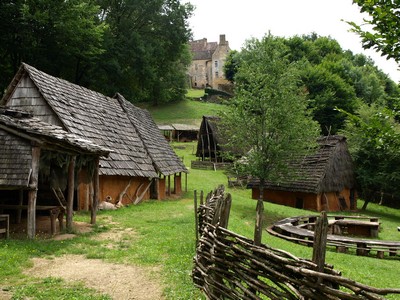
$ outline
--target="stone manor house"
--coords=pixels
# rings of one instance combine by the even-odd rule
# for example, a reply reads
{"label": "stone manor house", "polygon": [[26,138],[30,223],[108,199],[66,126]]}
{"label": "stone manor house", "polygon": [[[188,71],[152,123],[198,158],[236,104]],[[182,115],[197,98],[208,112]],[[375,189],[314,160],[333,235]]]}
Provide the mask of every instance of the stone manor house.
{"label": "stone manor house", "polygon": [[226,39],[224,34],[220,34],[219,42],[208,42],[206,38],[190,42],[190,44],[192,55],[192,62],[189,68],[188,73],[190,80],[191,88],[201,88],[210,87],[214,89],[222,89],[221,86],[230,83],[225,77],[223,68],[227,56],[230,51],[229,43]]}

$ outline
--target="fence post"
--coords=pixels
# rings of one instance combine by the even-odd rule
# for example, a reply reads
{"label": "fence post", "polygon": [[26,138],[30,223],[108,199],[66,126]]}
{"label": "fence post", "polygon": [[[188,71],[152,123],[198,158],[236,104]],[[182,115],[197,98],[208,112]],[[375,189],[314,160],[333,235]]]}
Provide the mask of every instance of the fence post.
{"label": "fence post", "polygon": [[195,233],[196,241],[195,248],[197,248],[199,237],[198,227],[198,223],[197,200],[197,190],[194,190],[194,206],[195,224]]}
{"label": "fence post", "polygon": [[[320,272],[324,272],[325,262],[326,248],[327,240],[328,222],[327,215],[325,211],[323,211],[320,216],[317,220],[314,233],[314,237],[313,254],[312,260],[317,266],[316,271]],[[321,281],[320,279],[317,281]]]}

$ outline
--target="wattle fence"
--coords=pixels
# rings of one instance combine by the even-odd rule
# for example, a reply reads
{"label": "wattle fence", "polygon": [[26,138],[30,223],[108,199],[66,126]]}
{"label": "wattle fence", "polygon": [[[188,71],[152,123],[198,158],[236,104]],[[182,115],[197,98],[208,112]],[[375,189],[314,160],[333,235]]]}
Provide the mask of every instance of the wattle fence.
{"label": "wattle fence", "polygon": [[341,276],[340,272],[324,262],[322,266],[309,260],[299,258],[283,250],[275,249],[264,244],[254,246],[254,241],[226,229],[228,224],[231,201],[231,196],[224,193],[224,186],[220,187],[208,194],[204,202],[201,195],[198,208],[196,192],[194,201],[196,210],[197,244],[196,254],[194,258],[193,280],[196,286],[202,290],[208,299],[235,299],[239,300],[254,299],[369,299],[385,299],[381,295],[394,294],[400,294],[400,289],[385,289],[371,287]]}

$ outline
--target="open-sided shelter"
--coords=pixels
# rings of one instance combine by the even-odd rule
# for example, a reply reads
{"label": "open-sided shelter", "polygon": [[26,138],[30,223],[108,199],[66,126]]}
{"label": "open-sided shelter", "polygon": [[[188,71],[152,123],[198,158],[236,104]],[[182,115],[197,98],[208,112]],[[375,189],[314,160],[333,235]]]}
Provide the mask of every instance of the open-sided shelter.
{"label": "open-sided shelter", "polygon": [[[64,130],[60,127],[46,123],[27,113],[8,109],[0,108],[0,171],[0,210],[10,212],[15,216],[16,221],[20,223],[22,211],[26,209],[27,221],[27,231],[28,237],[33,238],[36,233],[36,214],[39,210],[50,214],[52,233],[56,232],[54,220],[59,217],[61,229],[63,225],[63,214],[67,211],[67,227],[72,226],[73,194],[75,175],[78,169],[85,170],[91,169],[91,176],[88,180],[94,183],[95,199],[97,199],[98,185],[98,167],[99,156],[105,156],[109,155],[109,150],[94,143]],[[62,186],[69,187],[65,203],[57,201],[54,195],[49,197],[45,194],[52,189],[59,190]],[[92,209],[92,220],[95,220],[96,210]]]}
{"label": "open-sided shelter", "polygon": [[[150,190],[152,185],[154,190],[159,192],[156,198],[161,199],[166,197],[161,192],[167,188],[153,185],[162,185],[164,181],[154,180],[162,176],[179,176],[183,172],[187,172],[186,168],[167,143],[162,143],[166,140],[158,135],[153,139],[145,137],[158,130],[154,123],[147,122],[150,116],[143,120],[135,120],[136,116],[130,115],[132,111],[142,111],[118,95],[112,98],[99,93],[42,72],[33,67],[23,63],[8,88],[0,104],[16,109],[26,111],[48,123],[59,126],[68,132],[107,148],[113,150],[107,158],[101,158],[99,164],[99,201],[106,200],[126,204],[150,198]],[[83,171],[79,173],[79,184],[77,191],[77,209],[88,209],[93,189],[92,185],[83,183],[88,175]],[[148,150],[155,147],[163,154],[167,153],[170,155],[161,155],[156,161]],[[174,174],[161,167],[162,161],[174,166]],[[139,133],[138,124],[142,122],[143,132]],[[140,116],[146,115],[143,111]],[[176,187],[176,191],[181,190]]]}
{"label": "open-sided shelter", "polygon": [[[302,157],[297,157],[289,162],[290,176],[284,176],[275,182],[266,181],[263,194],[265,200],[271,202],[303,209],[322,211],[335,211],[356,209],[355,179],[352,159],[348,150],[345,136],[326,136],[318,139],[319,148],[313,153]],[[259,185],[259,180],[253,178],[247,186],[252,189],[252,199],[259,199],[260,192]]]}
{"label": "open-sided shelter", "polygon": [[222,154],[221,156],[223,150],[221,144],[221,137],[219,133],[218,126],[220,121],[220,117],[214,116],[203,116],[198,137],[196,156],[202,161],[206,161],[219,162],[223,161]]}

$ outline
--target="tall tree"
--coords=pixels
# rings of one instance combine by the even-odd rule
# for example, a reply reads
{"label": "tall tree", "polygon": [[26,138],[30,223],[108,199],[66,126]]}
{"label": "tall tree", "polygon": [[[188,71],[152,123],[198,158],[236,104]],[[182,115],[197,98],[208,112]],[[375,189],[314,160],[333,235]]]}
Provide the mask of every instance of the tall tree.
{"label": "tall tree", "polygon": [[343,133],[348,137],[349,147],[351,153],[355,164],[357,181],[360,194],[365,199],[364,210],[370,200],[375,200],[383,195],[398,195],[400,191],[400,127],[399,123],[395,121],[393,111],[374,105],[369,106],[364,104],[358,109],[357,114],[348,114],[347,124]]}
{"label": "tall tree", "polygon": [[117,90],[122,93],[129,99],[139,101],[149,101],[155,104],[175,100],[179,100],[184,97],[186,78],[185,72],[190,62],[190,56],[187,44],[191,33],[187,22],[194,8],[189,4],[182,4],[177,0],[129,0],[123,1],[99,0],[102,10],[102,18],[108,26],[105,41],[107,50],[98,63],[99,80],[93,84],[98,89],[105,89],[109,95]]}
{"label": "tall tree", "polygon": [[102,41],[105,26],[99,23],[98,16],[100,9],[92,1],[82,0],[73,0],[69,1],[59,0],[5,0],[0,2],[0,66],[2,70],[0,77],[0,83],[3,88],[10,80],[22,61],[33,65],[53,75],[62,77],[71,81],[79,83],[86,73],[87,69],[95,58],[103,52]]}
{"label": "tall tree", "polygon": [[245,166],[249,174],[260,179],[260,198],[262,199],[264,181],[269,180],[275,180],[287,170],[288,158],[303,152],[316,142],[319,131],[318,124],[307,114],[307,104],[304,94],[299,86],[299,70],[295,63],[290,63],[287,58],[288,48],[284,45],[283,40],[268,34],[260,41],[255,39],[248,41],[240,56],[240,61],[235,78],[235,96],[228,109],[222,116],[224,134],[229,137],[228,146],[248,152]]}
{"label": "tall tree", "polygon": [[[351,25],[353,31],[357,33],[362,39],[363,48],[369,49],[371,48],[376,50],[389,58],[393,58],[398,63],[400,63],[400,20],[399,15],[400,5],[400,1],[381,1],[359,0],[352,0],[356,4],[360,7],[361,11],[366,13],[371,17],[368,19],[364,19],[364,24],[360,25],[350,21],[347,23]],[[364,25],[368,25],[366,30]]]}

